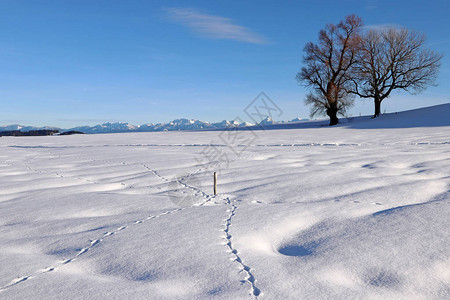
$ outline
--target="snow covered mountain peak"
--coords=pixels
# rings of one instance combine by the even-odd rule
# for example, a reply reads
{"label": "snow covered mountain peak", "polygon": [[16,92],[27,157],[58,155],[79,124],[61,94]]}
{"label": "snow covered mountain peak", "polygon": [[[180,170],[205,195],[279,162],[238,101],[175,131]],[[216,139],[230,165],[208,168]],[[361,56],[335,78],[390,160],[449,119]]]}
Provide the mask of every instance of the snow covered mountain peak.
{"label": "snow covered mountain peak", "polygon": [[[125,122],[108,122],[93,126],[80,126],[68,129],[63,129],[49,126],[41,127],[27,126],[15,124],[0,126],[0,131],[13,131],[17,130],[24,131],[50,129],[48,130],[73,131],[78,131],[89,134],[98,133],[142,132],[167,131],[198,130],[225,129],[231,127],[244,127],[255,126],[255,124],[250,123],[240,120],[242,123],[236,120],[224,120],[216,123],[212,123],[195,119],[179,118],[167,123],[149,123],[141,125],[135,125]],[[341,119],[340,126],[379,127],[408,127],[449,126],[448,115],[450,111],[450,103],[411,110],[397,113],[391,113],[385,114],[374,120],[367,116],[348,118],[350,119]],[[274,121],[271,117],[267,117],[256,125],[274,129],[275,127],[279,129],[296,128],[307,128],[327,125],[327,121],[311,121],[298,117],[288,122]]]}

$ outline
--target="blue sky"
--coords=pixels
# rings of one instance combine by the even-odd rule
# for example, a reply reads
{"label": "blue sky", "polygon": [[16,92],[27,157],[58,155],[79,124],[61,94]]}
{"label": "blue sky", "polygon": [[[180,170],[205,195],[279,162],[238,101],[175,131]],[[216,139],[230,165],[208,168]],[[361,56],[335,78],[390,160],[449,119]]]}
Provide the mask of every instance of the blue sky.
{"label": "blue sky", "polygon": [[[36,126],[49,125],[67,128],[79,125],[92,125],[109,121],[122,121],[137,124],[163,122],[182,117],[212,121],[229,120],[239,117],[245,119],[244,108],[263,90],[285,112],[277,119],[288,120],[298,117],[308,117],[310,109],[302,104],[307,91],[294,80],[302,64],[302,51],[306,42],[317,40],[318,31],[328,23],[337,23],[347,15],[354,13],[362,17],[366,26],[402,26],[427,33],[429,47],[445,54],[437,87],[431,87],[424,93],[414,96],[404,92],[396,93],[382,103],[382,111],[390,112],[450,102],[447,84],[450,80],[450,64],[448,53],[450,46],[450,5],[448,0],[410,1],[226,1],[118,1],[110,0],[44,1],[0,0],[0,125],[17,123]],[[373,109],[371,101],[357,100],[357,105],[349,112],[353,115],[371,114]]]}

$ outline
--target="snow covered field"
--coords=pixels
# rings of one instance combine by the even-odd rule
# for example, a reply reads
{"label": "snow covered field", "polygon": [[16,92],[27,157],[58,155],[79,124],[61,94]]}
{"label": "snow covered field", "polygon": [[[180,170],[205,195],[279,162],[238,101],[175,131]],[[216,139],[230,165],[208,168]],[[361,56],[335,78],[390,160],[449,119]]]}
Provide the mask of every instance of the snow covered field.
{"label": "snow covered field", "polygon": [[[450,299],[450,127],[425,123],[450,115],[441,109],[419,127],[393,128],[407,118],[402,115],[373,121],[374,126],[351,126],[246,132],[238,144],[228,148],[229,132],[169,132],[12,138],[0,138],[0,299],[253,299],[388,299]],[[211,151],[227,152],[232,160],[228,166],[209,160]],[[219,171],[219,195],[212,197],[213,177],[211,171]]]}

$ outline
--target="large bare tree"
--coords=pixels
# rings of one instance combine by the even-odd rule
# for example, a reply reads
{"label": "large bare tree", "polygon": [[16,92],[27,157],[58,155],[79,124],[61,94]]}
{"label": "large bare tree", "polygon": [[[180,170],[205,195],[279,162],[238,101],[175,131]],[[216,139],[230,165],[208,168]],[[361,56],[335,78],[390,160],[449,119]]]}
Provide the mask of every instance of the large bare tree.
{"label": "large bare tree", "polygon": [[350,15],[338,24],[328,24],[324,29],[319,32],[319,42],[316,44],[311,42],[307,43],[304,49],[304,66],[296,77],[299,82],[312,89],[305,102],[313,105],[311,113],[324,112],[330,117],[330,126],[338,123],[338,119],[337,114],[344,112],[346,107],[352,103],[351,96],[348,92],[348,86],[352,78],[347,74],[356,60],[360,37],[359,33],[362,26],[362,19],[354,15]]}
{"label": "large bare tree", "polygon": [[375,107],[374,118],[380,115],[381,102],[390,95],[393,90],[400,89],[411,92],[420,92],[430,85],[434,84],[436,78],[439,70],[442,55],[427,48],[426,47],[426,39],[424,35],[407,29],[385,28],[386,29],[371,30],[364,34],[360,40],[360,46],[358,52],[357,59],[358,63],[352,66],[353,71],[351,74],[347,73],[354,86],[348,92],[353,93],[363,98],[373,98]]}

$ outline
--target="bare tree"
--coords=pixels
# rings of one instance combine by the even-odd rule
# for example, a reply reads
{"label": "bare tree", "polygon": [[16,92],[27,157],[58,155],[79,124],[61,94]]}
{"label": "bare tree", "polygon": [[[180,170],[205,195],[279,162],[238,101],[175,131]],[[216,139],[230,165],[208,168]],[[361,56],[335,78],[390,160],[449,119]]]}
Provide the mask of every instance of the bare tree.
{"label": "bare tree", "polygon": [[[325,96],[321,93],[314,92],[310,92],[306,97],[305,104],[311,106],[310,115],[311,118],[317,115],[327,115],[327,113],[330,108],[330,104]],[[342,116],[347,117],[347,112],[348,108],[352,107],[354,103],[355,96],[350,93],[345,93],[339,97],[339,101],[338,99],[336,106],[337,105],[336,109],[338,114]]]}
{"label": "bare tree", "polygon": [[404,29],[387,28],[389,29],[371,30],[364,34],[360,40],[360,45],[357,57],[358,63],[352,66],[353,71],[351,75],[347,74],[351,80],[353,84],[352,88],[347,92],[353,93],[363,98],[373,98],[375,106],[374,118],[380,115],[381,102],[390,95],[393,90],[400,89],[413,93],[422,91],[429,85],[434,84],[436,78],[439,70],[442,55],[425,47],[426,39],[424,35]]}
{"label": "bare tree", "polygon": [[358,17],[354,15],[350,15],[338,24],[328,24],[324,29],[319,32],[319,40],[318,44],[312,43],[307,43],[304,49],[304,56],[303,60],[305,65],[297,75],[296,79],[314,91],[307,96],[306,103],[313,105],[312,114],[319,112],[325,112],[330,118],[329,126],[338,124],[338,119],[337,114],[342,111],[347,106],[352,103],[351,98],[347,91],[349,90],[348,85],[352,82],[351,77],[347,74],[356,60],[360,37],[359,32],[362,25],[362,20]]}

